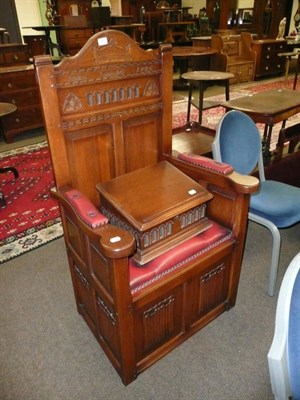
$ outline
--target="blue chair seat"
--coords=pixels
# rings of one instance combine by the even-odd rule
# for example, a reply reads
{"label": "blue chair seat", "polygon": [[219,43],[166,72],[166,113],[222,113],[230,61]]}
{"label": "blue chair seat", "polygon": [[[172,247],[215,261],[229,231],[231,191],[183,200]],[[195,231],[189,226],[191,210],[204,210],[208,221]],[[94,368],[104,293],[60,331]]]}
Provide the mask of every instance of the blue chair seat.
{"label": "blue chair seat", "polygon": [[300,193],[299,188],[295,187],[280,182],[269,180],[261,181],[261,186],[259,191],[251,196],[250,205],[250,212],[254,213],[273,222],[278,228],[283,228],[288,227],[296,223],[300,220]]}

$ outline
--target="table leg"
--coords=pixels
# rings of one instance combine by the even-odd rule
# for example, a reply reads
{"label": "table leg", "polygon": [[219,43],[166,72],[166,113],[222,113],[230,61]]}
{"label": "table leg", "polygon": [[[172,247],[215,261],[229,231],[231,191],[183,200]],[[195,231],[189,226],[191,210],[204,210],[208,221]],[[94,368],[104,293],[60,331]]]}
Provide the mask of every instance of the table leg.
{"label": "table leg", "polygon": [[225,83],[225,93],[226,101],[229,101],[230,99],[230,89],[229,80],[226,80]]}
{"label": "table leg", "polygon": [[52,43],[50,35],[50,32],[46,30],[45,31],[45,37],[46,41],[45,39],[46,45],[46,54],[48,54],[52,56],[53,56],[52,47]]}
{"label": "table leg", "polygon": [[264,131],[264,135],[262,143],[262,147],[263,159],[265,165],[268,165],[270,161],[271,156],[270,149],[271,136],[272,134],[273,125],[267,125],[266,123]]}
{"label": "table leg", "polygon": [[166,42],[168,43],[172,43],[174,42],[173,35],[173,28],[171,26],[167,26],[166,38]]}
{"label": "table leg", "polygon": [[190,124],[190,114],[191,108],[192,96],[193,86],[192,88],[192,84],[190,81],[189,88],[188,102],[187,117],[187,124]]}
{"label": "table leg", "polygon": [[204,95],[204,86],[202,81],[199,81],[199,97],[198,110],[199,114],[198,115],[198,122],[201,127],[202,121],[203,103]]}

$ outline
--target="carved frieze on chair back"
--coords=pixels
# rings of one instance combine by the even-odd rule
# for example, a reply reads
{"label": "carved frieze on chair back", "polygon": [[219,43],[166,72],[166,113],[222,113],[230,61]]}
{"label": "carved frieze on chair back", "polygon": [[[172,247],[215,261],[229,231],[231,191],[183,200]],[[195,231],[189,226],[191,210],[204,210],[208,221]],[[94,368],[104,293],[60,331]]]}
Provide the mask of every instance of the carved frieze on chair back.
{"label": "carved frieze on chair back", "polygon": [[[153,51],[144,51],[122,32],[110,30],[94,35],[87,44],[76,56],[63,59],[60,64],[53,66],[48,56],[35,57],[36,70],[41,92],[45,122],[48,133],[57,186],[68,184],[82,191],[96,204],[99,199],[94,186],[98,183],[157,162],[163,158],[164,151],[170,151],[172,130],[171,120],[172,100],[172,55],[170,46],[163,46],[159,51],[159,55]],[[51,84],[43,77],[51,75]],[[85,179],[88,174],[89,180]]]}

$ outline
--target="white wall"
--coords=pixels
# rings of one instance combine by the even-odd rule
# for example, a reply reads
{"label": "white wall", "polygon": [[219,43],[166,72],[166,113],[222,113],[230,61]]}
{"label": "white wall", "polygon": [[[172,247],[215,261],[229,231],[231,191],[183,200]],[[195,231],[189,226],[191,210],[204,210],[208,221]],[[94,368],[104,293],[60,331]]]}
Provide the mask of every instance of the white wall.
{"label": "white wall", "polygon": [[43,34],[43,32],[38,32],[31,29],[24,29],[24,27],[38,26],[42,25],[42,21],[40,11],[38,0],[15,0],[16,9],[21,33],[21,35],[36,35]]}
{"label": "white wall", "polygon": [[206,7],[206,0],[182,0],[182,6],[187,7],[192,7],[189,11],[188,9],[189,14],[194,15],[199,15],[199,11],[204,7]]}
{"label": "white wall", "polygon": [[121,0],[110,0],[111,8],[111,15],[122,15],[121,6]]}
{"label": "white wall", "polygon": [[[237,5],[237,9],[249,9],[253,8],[254,4],[254,0],[238,0]],[[261,1],[263,0],[259,0]]]}
{"label": "white wall", "polygon": [[289,34],[295,30],[295,27],[294,16],[297,10],[298,6],[298,0],[294,0],[293,3],[292,11],[291,15],[291,19],[289,29]]}

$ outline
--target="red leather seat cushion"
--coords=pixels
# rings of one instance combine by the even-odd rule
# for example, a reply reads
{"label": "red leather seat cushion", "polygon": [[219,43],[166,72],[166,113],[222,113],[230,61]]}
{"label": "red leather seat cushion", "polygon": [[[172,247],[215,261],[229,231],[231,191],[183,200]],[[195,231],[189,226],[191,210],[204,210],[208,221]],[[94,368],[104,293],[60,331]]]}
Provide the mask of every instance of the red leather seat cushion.
{"label": "red leather seat cushion", "polygon": [[222,226],[212,221],[211,220],[212,225],[209,229],[199,234],[194,237],[170,250],[153,260],[141,266],[132,259],[129,260],[130,276],[130,284],[132,295],[155,282],[164,276],[179,268],[183,267],[194,258],[228,240],[232,239],[232,233]]}

